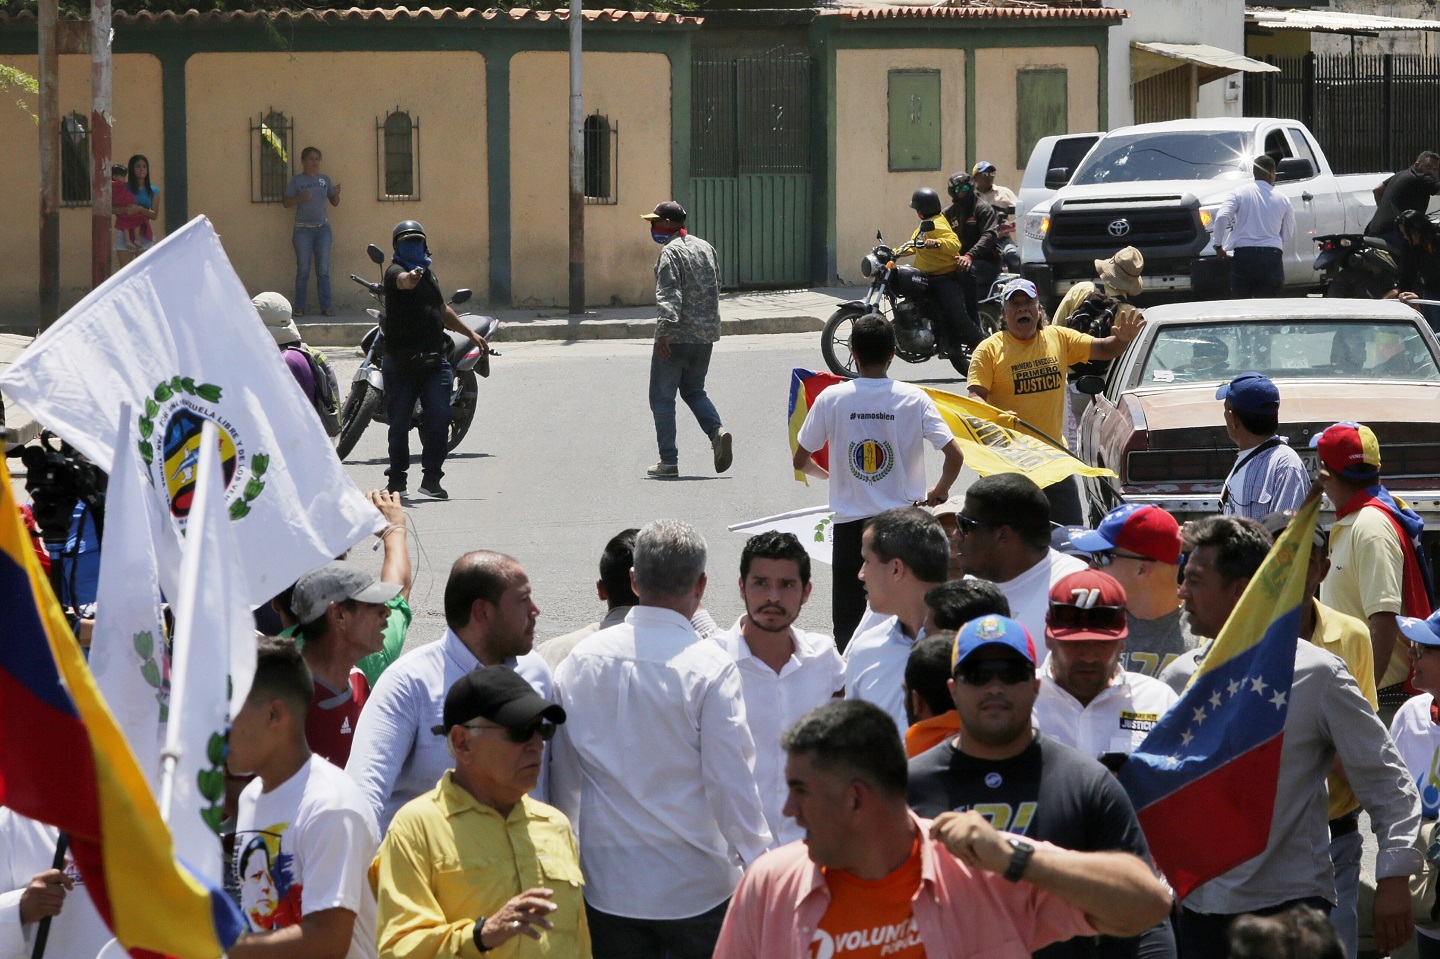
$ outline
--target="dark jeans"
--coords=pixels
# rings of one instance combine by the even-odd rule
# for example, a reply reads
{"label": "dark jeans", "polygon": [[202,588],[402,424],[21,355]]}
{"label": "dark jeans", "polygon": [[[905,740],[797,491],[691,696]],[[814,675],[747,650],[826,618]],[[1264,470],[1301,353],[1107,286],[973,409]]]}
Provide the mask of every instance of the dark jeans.
{"label": "dark jeans", "polygon": [[387,417],[389,421],[389,467],[386,472],[389,488],[404,489],[407,485],[407,475],[411,460],[409,442],[412,413],[418,398],[423,412],[420,430],[422,449],[421,461],[424,480],[438,482],[443,475],[443,466],[447,453],[451,415],[450,407],[452,372],[448,359],[444,359],[436,369],[424,371],[412,371],[387,354],[381,361],[385,389]]}
{"label": "dark jeans", "polygon": [[981,340],[979,329],[971,317],[967,303],[967,284],[959,271],[930,276],[930,289],[940,312],[944,331],[941,337],[941,343],[961,343],[973,349]]}
{"label": "dark jeans", "polygon": [[1277,298],[1283,296],[1284,281],[1283,253],[1280,249],[1268,247],[1238,247],[1229,255],[1231,298]]}
{"label": "dark jeans", "polygon": [[1086,526],[1078,477],[1067,477],[1042,489],[1050,503],[1050,522],[1066,526]]}
{"label": "dark jeans", "polygon": [[620,917],[602,912],[585,903],[594,959],[711,959],[729,904],[728,900],[708,912],[690,918],[674,920],[651,920]]}
{"label": "dark jeans", "polygon": [[1420,935],[1417,931],[1416,936],[1417,950],[1419,959],[1440,959],[1440,939]]}
{"label": "dark jeans", "polygon": [[[1232,922],[1242,914],[1203,914],[1181,907],[1177,931],[1177,941],[1180,959],[1227,959],[1229,952],[1229,928]],[[1262,916],[1274,915],[1299,904],[1312,906],[1328,916],[1332,907],[1328,901],[1319,897],[1311,897],[1299,900],[1293,900],[1255,910],[1251,914]]]}
{"label": "dark jeans", "polygon": [[661,463],[678,464],[678,451],[676,443],[676,393],[687,404],[706,436],[712,439],[722,426],[720,416],[705,391],[705,382],[714,344],[671,343],[669,359],[661,359],[657,350],[652,352],[649,392],[649,402],[654,420]]}
{"label": "dark jeans", "polygon": [[[865,589],[858,576],[863,563],[861,553],[862,537],[865,519],[834,525],[832,529],[832,617],[837,648],[843,653],[866,609],[867,601]],[[835,463],[832,458],[832,468],[843,468],[843,464]]]}
{"label": "dark jeans", "polygon": [[307,309],[309,279],[313,263],[320,307],[321,311],[332,309],[332,298],[329,271],[333,237],[331,227],[327,224],[320,227],[294,227],[292,241],[297,259],[297,268],[295,288],[296,294],[293,305],[294,311],[303,312]]}
{"label": "dark jeans", "polygon": [[993,285],[1001,270],[1001,262],[997,260],[974,260],[970,273],[976,295],[974,314],[978,320],[978,302],[989,296]]}

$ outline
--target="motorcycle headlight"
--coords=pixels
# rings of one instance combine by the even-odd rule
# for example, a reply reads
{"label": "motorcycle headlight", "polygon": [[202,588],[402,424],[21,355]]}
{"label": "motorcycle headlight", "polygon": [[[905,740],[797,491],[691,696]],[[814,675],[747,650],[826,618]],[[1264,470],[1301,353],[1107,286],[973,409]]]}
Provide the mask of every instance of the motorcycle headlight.
{"label": "motorcycle headlight", "polygon": [[874,255],[866,255],[862,260],[861,269],[862,276],[868,279],[880,270],[880,264]]}
{"label": "motorcycle headlight", "polygon": [[1032,239],[1043,240],[1048,232],[1050,225],[1050,216],[1045,213],[1031,213],[1026,215],[1024,228],[1027,236]]}

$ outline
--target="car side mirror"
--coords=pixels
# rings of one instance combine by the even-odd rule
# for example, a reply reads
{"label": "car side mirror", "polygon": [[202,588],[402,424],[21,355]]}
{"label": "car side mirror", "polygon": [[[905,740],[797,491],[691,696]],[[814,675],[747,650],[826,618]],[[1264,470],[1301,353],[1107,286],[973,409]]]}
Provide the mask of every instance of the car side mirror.
{"label": "car side mirror", "polygon": [[471,289],[461,289],[455,291],[450,300],[451,305],[457,305],[462,304],[469,300],[473,295]]}
{"label": "car side mirror", "polygon": [[1102,393],[1105,387],[1105,377],[1093,374],[1087,374],[1078,378],[1075,384],[1077,391],[1083,394],[1094,396]]}
{"label": "car side mirror", "polygon": [[367,254],[372,262],[378,265],[383,263],[385,258],[383,253],[377,245],[370,243],[367,247]]}
{"label": "car side mirror", "polygon": [[1066,167],[1054,167],[1048,169],[1045,177],[1044,184],[1046,189],[1057,190],[1067,185],[1070,180],[1072,172],[1070,168]]}
{"label": "car side mirror", "polygon": [[922,220],[919,228],[921,233],[926,233],[934,231],[935,226],[934,221],[931,219]]}
{"label": "car side mirror", "polygon": [[1317,173],[1311,159],[1299,157],[1291,157],[1280,160],[1277,165],[1276,176],[1277,181],[1290,181],[1306,179],[1314,177]]}

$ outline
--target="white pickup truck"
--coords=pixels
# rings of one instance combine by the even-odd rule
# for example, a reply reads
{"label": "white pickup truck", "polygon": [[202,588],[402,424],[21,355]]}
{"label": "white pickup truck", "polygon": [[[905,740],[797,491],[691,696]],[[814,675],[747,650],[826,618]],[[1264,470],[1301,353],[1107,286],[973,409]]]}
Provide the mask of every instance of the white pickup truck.
{"label": "white pickup truck", "polygon": [[[1284,253],[1286,287],[1294,293],[1319,289],[1314,238],[1325,234],[1362,233],[1376,206],[1372,191],[1388,174],[1335,175],[1311,132],[1299,121],[1270,118],[1210,118],[1146,124],[1120,128],[1109,133],[1048,137],[1038,143],[1028,162],[1018,210],[1022,271],[1051,303],[1078,281],[1095,279],[1094,260],[1106,258],[1123,246],[1136,246],[1144,255],[1146,292],[1179,291],[1201,300],[1224,296],[1226,269],[1215,257],[1210,235],[1214,216],[1228,194],[1252,179],[1252,158],[1266,152],[1277,160],[1277,189],[1292,200],[1297,228]],[[1089,140],[1091,144],[1077,164],[1070,165]]]}

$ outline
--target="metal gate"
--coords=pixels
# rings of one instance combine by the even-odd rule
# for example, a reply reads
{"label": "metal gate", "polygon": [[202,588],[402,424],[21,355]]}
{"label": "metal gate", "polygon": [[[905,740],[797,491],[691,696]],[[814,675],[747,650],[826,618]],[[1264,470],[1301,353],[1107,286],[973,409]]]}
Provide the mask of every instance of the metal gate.
{"label": "metal gate", "polygon": [[690,218],[695,233],[715,245],[725,288],[783,287],[808,284],[811,250],[810,57],[780,50],[757,57],[726,56],[715,52],[698,53],[693,61]]}

